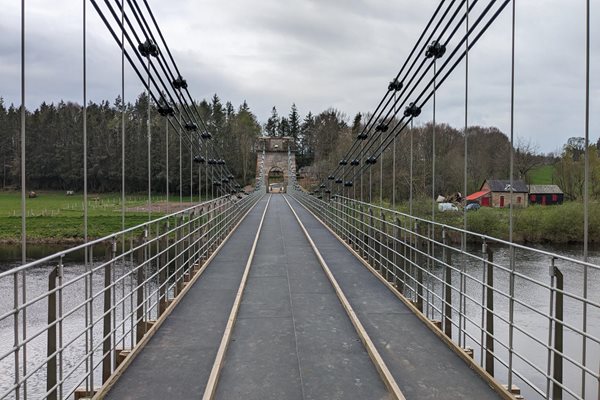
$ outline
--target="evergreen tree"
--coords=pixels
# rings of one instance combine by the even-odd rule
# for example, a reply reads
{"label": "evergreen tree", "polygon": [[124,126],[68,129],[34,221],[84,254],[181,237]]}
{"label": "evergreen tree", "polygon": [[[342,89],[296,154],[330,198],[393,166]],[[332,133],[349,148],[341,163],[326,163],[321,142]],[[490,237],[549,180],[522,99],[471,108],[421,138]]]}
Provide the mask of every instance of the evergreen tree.
{"label": "evergreen tree", "polygon": [[312,113],[310,111],[305,117],[300,127],[300,133],[299,144],[297,152],[298,157],[297,162],[298,168],[308,165],[312,163],[314,157],[314,153],[313,149],[314,143],[315,121]]}
{"label": "evergreen tree", "polygon": [[279,137],[282,137],[289,136],[290,127],[289,122],[286,117],[282,117],[280,120],[277,133]]}
{"label": "evergreen tree", "polygon": [[294,143],[297,147],[299,145],[300,127],[300,118],[295,103],[293,103],[291,109],[288,119],[289,123],[289,136],[294,139]]}
{"label": "evergreen tree", "polygon": [[275,105],[272,109],[271,115],[267,121],[267,122],[264,127],[265,132],[267,137],[268,136],[273,137],[277,136],[279,127],[279,119],[277,111]]}
{"label": "evergreen tree", "polygon": [[353,122],[352,129],[353,134],[358,135],[362,129],[362,125],[361,123],[362,119],[362,115],[360,112],[356,114]]}

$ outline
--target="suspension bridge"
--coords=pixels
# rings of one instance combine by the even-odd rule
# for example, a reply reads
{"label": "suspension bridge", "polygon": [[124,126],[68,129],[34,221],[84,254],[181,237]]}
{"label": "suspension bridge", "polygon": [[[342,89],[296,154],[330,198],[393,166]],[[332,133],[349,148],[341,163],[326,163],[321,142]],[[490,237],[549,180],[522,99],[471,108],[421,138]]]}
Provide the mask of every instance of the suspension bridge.
{"label": "suspension bridge", "polygon": [[[249,190],[237,182],[196,107],[182,71],[178,67],[148,1],[83,0],[83,100],[84,174],[87,178],[86,20],[90,4],[121,51],[123,98],[125,68],[130,66],[169,128],[190,146],[198,173],[198,202],[185,209],[146,222],[99,239],[88,239],[87,180],[84,184],[84,243],[37,260],[26,260],[27,239],[25,146],[21,145],[22,265],[0,273],[2,346],[0,350],[0,399],[138,399],[193,398],[214,399],[597,399],[600,394],[600,297],[592,284],[600,282],[600,266],[588,257],[589,215],[589,169],[585,173],[583,257],[566,256],[513,242],[513,156],[510,161],[510,237],[507,241],[468,230],[466,211],[462,228],[437,223],[435,206],[427,220],[412,213],[413,186],[411,173],[409,213],[397,211],[396,145],[410,145],[412,172],[412,138],[404,135],[426,104],[433,103],[433,132],[432,197],[435,193],[436,91],[461,64],[465,66],[465,133],[468,121],[469,52],[501,13],[512,13],[511,146],[513,142],[515,1],[440,1],[396,76],[387,84],[383,98],[336,167],[313,187],[302,187],[297,181],[296,161],[288,140],[280,139],[272,145],[263,137],[257,147],[256,184]],[[586,61],[585,160],[589,156],[589,7],[588,0]],[[21,140],[25,144],[25,5],[22,1],[22,71]],[[384,207],[383,188],[373,184],[373,173],[392,181],[392,196]],[[152,133],[148,123],[148,210],[152,202],[150,140]],[[392,157],[393,171],[384,173],[382,158]],[[123,146],[122,164],[124,208],[126,164]],[[40,289],[27,284],[41,277],[47,286]],[[273,190],[270,179],[275,174],[283,190]],[[468,148],[465,134],[465,194]],[[74,267],[70,260],[80,257],[83,263]],[[166,156],[167,197],[170,191]]]}

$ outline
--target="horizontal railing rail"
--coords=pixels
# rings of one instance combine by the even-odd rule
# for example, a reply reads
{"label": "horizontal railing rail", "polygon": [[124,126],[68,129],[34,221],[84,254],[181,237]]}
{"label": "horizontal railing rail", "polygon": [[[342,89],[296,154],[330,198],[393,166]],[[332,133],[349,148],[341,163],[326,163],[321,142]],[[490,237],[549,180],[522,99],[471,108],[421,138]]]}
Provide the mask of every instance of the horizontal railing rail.
{"label": "horizontal railing rail", "polygon": [[241,219],[262,196],[262,191],[258,190],[248,195],[223,196],[51,255],[0,273],[0,294],[4,300],[0,304],[0,330],[3,340],[0,345],[0,399],[12,398],[16,399],[37,398],[59,399],[91,397],[111,376],[124,359],[136,346]]}
{"label": "horizontal railing rail", "polygon": [[508,387],[516,395],[522,391],[526,399],[545,398],[597,399],[599,395],[600,371],[600,292],[592,289],[600,286],[600,260],[582,261],[573,256],[530,247],[428,220],[342,196],[335,196],[327,202],[298,189],[289,192],[302,204],[315,214],[427,318],[468,354],[490,375]]}

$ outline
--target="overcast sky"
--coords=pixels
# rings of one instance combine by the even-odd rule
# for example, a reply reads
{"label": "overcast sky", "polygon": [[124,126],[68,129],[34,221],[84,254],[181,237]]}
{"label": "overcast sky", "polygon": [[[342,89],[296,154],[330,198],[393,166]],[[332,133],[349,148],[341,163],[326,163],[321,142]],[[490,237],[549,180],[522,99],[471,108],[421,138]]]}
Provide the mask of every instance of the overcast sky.
{"label": "overcast sky", "polygon": [[[372,111],[382,97],[390,80],[398,71],[438,3],[432,0],[356,0],[259,0],[253,1],[229,0],[149,0],[168,43],[194,97],[207,98],[216,92],[223,101],[230,100],[236,107],[245,99],[262,123],[266,121],[274,104],[281,114],[287,114],[292,103],[296,103],[302,116],[310,110],[315,114],[331,106],[343,111],[350,121],[355,113]],[[516,104],[515,136],[531,141],[541,151],[548,152],[558,150],[569,137],[584,135],[585,2],[569,0],[531,0],[517,2]],[[27,106],[34,107],[43,101],[68,100],[82,102],[81,81],[81,0],[27,0],[26,30]],[[469,124],[496,126],[508,134],[510,110],[510,11],[509,7],[470,53],[470,91]],[[88,1],[88,95],[91,100],[114,99],[120,92],[120,51]],[[7,103],[20,102],[20,1],[2,0],[0,17],[0,95]],[[464,117],[464,69],[462,65],[438,93],[437,119],[460,128]],[[600,21],[600,1],[592,0],[591,139],[594,143],[600,134],[600,46],[597,26]],[[129,70],[126,79],[126,96],[130,101],[143,87]],[[431,118],[431,109],[425,109],[419,120],[423,123]],[[488,2],[480,0],[479,8]]]}

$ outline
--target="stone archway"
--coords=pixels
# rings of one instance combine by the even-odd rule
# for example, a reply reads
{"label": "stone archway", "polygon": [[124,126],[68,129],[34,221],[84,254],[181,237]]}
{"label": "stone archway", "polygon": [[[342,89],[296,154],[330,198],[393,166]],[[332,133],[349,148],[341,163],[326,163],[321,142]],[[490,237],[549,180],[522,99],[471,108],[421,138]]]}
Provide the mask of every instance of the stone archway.
{"label": "stone archway", "polygon": [[283,183],[284,181],[284,171],[278,166],[274,166],[269,170],[268,175],[268,184],[275,183]]}
{"label": "stone archway", "polygon": [[261,178],[267,192],[269,191],[269,185],[274,184],[284,192],[290,178],[288,174],[295,174],[296,169],[295,156],[293,145],[293,139],[289,137],[260,137],[257,146],[257,152],[263,152],[264,158],[259,155],[257,159],[256,174],[257,180]]}
{"label": "stone archway", "polygon": [[277,166],[273,166],[267,173],[267,192],[281,192],[285,190],[285,184],[286,186],[285,178],[285,174],[281,167]]}

